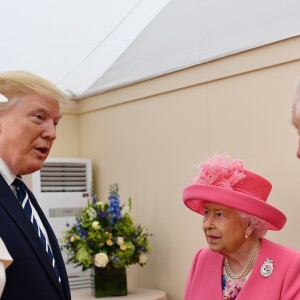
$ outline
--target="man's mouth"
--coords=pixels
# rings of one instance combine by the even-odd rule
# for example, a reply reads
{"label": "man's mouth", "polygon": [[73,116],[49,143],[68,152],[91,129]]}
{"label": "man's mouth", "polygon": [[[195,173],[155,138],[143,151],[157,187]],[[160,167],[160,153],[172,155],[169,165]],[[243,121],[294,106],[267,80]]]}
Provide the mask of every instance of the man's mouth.
{"label": "man's mouth", "polygon": [[35,148],[40,154],[44,156],[48,154],[49,150],[49,148],[47,147],[39,147]]}

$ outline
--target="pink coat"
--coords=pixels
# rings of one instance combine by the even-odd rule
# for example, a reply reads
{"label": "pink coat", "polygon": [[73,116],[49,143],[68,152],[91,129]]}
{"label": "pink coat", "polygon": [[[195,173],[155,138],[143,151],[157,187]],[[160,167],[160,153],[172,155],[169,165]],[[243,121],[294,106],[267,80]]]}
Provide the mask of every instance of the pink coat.
{"label": "pink coat", "polygon": [[[300,253],[294,250],[272,242],[266,239],[262,239],[261,248],[252,272],[248,280],[236,299],[239,300],[248,300],[252,299],[263,300],[300,300]],[[222,287],[222,270],[224,257],[220,253],[213,252],[208,249],[201,249],[195,255],[192,266],[186,285],[184,300],[223,300]],[[273,260],[273,264],[274,268],[272,274],[268,277],[263,277],[260,271],[261,267],[267,259]]]}

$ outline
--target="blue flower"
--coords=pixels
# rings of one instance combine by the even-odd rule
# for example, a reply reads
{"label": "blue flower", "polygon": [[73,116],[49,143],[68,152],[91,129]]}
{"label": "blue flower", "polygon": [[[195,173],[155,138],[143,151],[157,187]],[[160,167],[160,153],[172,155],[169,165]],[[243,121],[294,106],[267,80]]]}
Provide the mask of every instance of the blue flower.
{"label": "blue flower", "polygon": [[81,238],[85,238],[87,235],[87,230],[82,228],[82,226],[79,222],[74,226],[76,226],[76,230]]}
{"label": "blue flower", "polygon": [[97,213],[98,217],[102,220],[105,220],[107,217],[108,213],[107,212],[103,212],[98,210]]}
{"label": "blue flower", "polygon": [[113,184],[110,188],[109,203],[109,207],[108,211],[110,216],[110,224],[113,225],[119,220],[122,219],[121,213],[119,196],[118,192],[118,188],[116,188]]}

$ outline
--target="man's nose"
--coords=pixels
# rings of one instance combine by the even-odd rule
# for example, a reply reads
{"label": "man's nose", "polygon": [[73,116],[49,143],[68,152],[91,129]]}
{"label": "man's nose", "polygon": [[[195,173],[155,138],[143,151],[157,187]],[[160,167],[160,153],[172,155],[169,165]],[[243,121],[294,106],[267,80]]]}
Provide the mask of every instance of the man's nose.
{"label": "man's nose", "polygon": [[50,121],[45,123],[45,127],[42,135],[43,138],[51,140],[55,140],[56,138],[56,127],[54,123]]}

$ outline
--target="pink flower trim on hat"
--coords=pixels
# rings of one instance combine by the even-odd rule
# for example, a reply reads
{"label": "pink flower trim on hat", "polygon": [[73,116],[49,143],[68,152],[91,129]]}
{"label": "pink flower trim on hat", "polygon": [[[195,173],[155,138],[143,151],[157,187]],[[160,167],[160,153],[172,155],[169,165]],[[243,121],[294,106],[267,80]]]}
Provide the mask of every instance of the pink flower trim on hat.
{"label": "pink flower trim on hat", "polygon": [[192,184],[199,184],[216,186],[224,188],[229,190],[233,190],[233,186],[248,176],[244,172],[244,161],[237,159],[232,159],[226,154],[219,154],[202,162],[197,166],[200,170],[198,176],[193,179]]}

